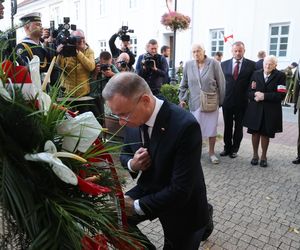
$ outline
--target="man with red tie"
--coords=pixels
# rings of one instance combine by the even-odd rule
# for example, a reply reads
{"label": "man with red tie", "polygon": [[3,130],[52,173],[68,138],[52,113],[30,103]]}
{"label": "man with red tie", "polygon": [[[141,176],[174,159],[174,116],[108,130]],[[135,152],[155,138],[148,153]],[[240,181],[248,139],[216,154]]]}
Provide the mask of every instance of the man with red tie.
{"label": "man with red tie", "polygon": [[226,93],[222,108],[224,120],[224,149],[219,155],[224,156],[228,155],[232,158],[236,158],[243,135],[243,124],[242,126],[243,119],[247,105],[248,97],[248,88],[252,74],[255,70],[255,62],[245,58],[244,59],[245,47],[244,42],[238,41],[232,44],[232,52],[233,58],[222,62],[221,65],[226,81]]}

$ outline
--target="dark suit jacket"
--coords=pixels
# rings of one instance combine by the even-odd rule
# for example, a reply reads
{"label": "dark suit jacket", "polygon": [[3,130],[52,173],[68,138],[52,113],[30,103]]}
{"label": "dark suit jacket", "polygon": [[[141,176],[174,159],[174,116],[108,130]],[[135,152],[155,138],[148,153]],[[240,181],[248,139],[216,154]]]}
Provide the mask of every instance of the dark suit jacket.
{"label": "dark suit jacket", "polygon": [[[201,131],[198,123],[191,114],[175,105],[165,101],[162,106],[157,116],[153,129],[150,141],[150,154],[152,161],[152,165],[148,170],[143,172],[138,180],[137,185],[138,189],[144,194],[139,197],[131,197],[134,199],[139,199],[140,205],[143,210],[149,218],[159,217],[162,223],[166,222],[170,226],[171,221],[178,222],[178,231],[181,225],[187,230],[195,230],[200,228],[207,224],[208,218],[206,190],[202,168],[200,160],[202,143],[201,135]],[[138,128],[126,128],[125,143],[120,159],[123,166],[127,169],[127,163],[134,153],[141,145],[141,140],[140,133]]]}
{"label": "dark suit jacket", "polygon": [[222,62],[221,65],[225,77],[226,83],[226,91],[225,98],[223,103],[223,107],[226,108],[238,107],[242,109],[246,108],[248,97],[248,89],[250,82],[251,77],[255,69],[255,62],[245,58],[244,57],[239,74],[237,80],[233,79],[232,67],[233,61],[232,59]]}
{"label": "dark suit jacket", "polygon": [[[254,89],[250,88],[249,97],[249,103],[245,114],[244,121],[244,126],[257,131],[258,131],[263,123],[267,132],[271,134],[273,133],[282,132],[282,112],[281,101],[284,99],[285,93],[278,92],[278,85],[285,85],[286,79],[285,75],[283,72],[276,70],[272,71],[266,83],[264,77],[263,70],[259,70],[254,72],[251,82],[254,81],[256,82],[256,88]],[[257,102],[254,99],[254,93],[257,91],[263,92],[265,97],[263,101]]]}

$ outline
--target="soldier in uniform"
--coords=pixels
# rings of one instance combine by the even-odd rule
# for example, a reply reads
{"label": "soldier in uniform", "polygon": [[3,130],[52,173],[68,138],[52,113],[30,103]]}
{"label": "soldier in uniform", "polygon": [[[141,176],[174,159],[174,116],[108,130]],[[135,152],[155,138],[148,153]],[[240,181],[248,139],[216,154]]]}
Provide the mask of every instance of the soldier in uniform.
{"label": "soldier in uniform", "polygon": [[24,28],[26,33],[26,37],[16,46],[17,60],[20,65],[26,66],[33,57],[33,55],[37,55],[40,59],[40,72],[47,72],[48,68],[51,61],[50,59],[49,52],[41,41],[41,39],[43,32],[40,13],[36,12],[35,13],[31,13],[24,16],[19,19],[24,24]]}

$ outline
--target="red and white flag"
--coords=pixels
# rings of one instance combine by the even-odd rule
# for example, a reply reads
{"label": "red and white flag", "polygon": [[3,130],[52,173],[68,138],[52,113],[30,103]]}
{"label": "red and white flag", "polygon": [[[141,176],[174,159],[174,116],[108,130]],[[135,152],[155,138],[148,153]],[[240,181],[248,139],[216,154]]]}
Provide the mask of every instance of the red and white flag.
{"label": "red and white flag", "polygon": [[228,36],[224,36],[224,41],[225,43],[230,40],[233,40],[233,34],[232,34]]}
{"label": "red and white flag", "polygon": [[286,90],[286,86],[284,85],[278,85],[277,88],[277,92],[284,93],[288,92]]}

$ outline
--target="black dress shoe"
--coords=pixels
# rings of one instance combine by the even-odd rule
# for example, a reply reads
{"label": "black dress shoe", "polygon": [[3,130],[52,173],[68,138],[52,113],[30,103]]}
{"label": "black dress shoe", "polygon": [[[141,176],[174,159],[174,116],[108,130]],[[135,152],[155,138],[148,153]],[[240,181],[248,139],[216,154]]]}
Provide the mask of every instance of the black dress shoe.
{"label": "black dress shoe", "polygon": [[258,158],[252,158],[251,163],[251,165],[258,165]]}
{"label": "black dress shoe", "polygon": [[297,157],[296,159],[291,162],[294,164],[300,164],[300,157]]}
{"label": "black dress shoe", "polygon": [[225,150],[223,150],[220,154],[220,156],[228,156],[229,154],[229,152]]}
{"label": "black dress shoe", "polygon": [[229,154],[229,157],[232,158],[236,158],[238,156],[237,152],[233,152]]}
{"label": "black dress shoe", "polygon": [[260,162],[260,166],[263,167],[267,167],[268,166],[267,161],[268,160],[261,160]]}

